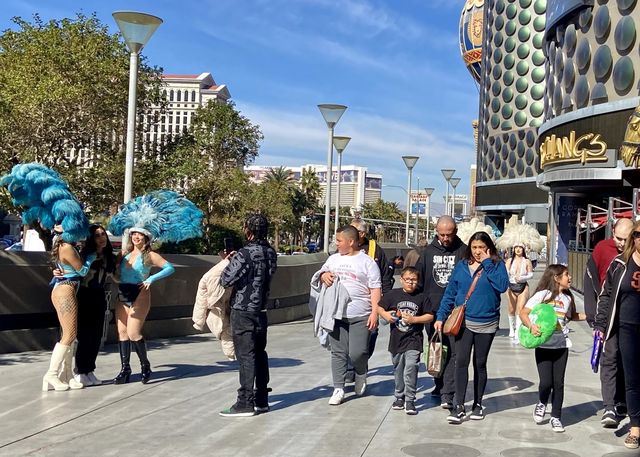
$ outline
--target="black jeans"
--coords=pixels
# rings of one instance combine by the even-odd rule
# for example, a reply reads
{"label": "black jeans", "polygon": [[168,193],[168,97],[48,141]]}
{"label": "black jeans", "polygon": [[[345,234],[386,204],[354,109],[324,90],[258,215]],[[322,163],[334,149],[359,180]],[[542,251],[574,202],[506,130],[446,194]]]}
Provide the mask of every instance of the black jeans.
{"label": "black jeans", "polygon": [[87,374],[94,371],[96,367],[95,363],[100,347],[104,324],[105,314],[107,306],[104,288],[96,288],[80,287],[77,295],[78,301],[78,313],[77,318],[78,322],[77,337],[76,366],[78,374]]}
{"label": "black jeans", "polygon": [[463,326],[458,334],[455,338],[455,351],[456,355],[455,364],[455,391],[454,402],[456,406],[460,405],[464,405],[468,380],[468,368],[471,361],[471,352],[473,348],[473,367],[474,405],[481,405],[487,382],[487,361],[490,348],[496,333],[476,333],[469,330]]}
{"label": "black jeans", "polygon": [[[455,390],[455,342],[454,338],[443,334],[442,337],[443,346],[447,347],[447,355],[444,364],[444,373],[439,377],[434,378],[435,389],[441,393],[442,401],[445,402],[453,402],[453,398]],[[430,341],[435,331],[433,327],[433,322],[425,325],[427,336]]]}
{"label": "black jeans", "polygon": [[231,309],[231,325],[236,357],[239,363],[239,375],[240,387],[238,391],[237,408],[252,408],[256,406],[263,407],[268,406],[268,394],[267,387],[269,380],[268,356],[266,351],[267,337],[267,312],[250,312]]}
{"label": "black jeans", "polygon": [[551,416],[555,418],[561,419],[561,412],[564,396],[564,382],[566,369],[568,358],[568,348],[553,349],[535,348],[535,357],[540,380],[539,391],[539,401],[543,404],[547,404],[551,395],[552,407]]}
{"label": "black jeans", "polygon": [[619,350],[622,357],[626,388],[626,398],[629,418],[631,427],[636,427],[640,426],[640,363],[638,363],[638,354],[640,346],[640,325],[621,322],[619,325]]}
{"label": "black jeans", "polygon": [[618,334],[614,332],[606,342],[606,347],[600,358],[600,377],[604,410],[613,410],[616,405],[626,402],[624,372],[620,352],[618,346]]}

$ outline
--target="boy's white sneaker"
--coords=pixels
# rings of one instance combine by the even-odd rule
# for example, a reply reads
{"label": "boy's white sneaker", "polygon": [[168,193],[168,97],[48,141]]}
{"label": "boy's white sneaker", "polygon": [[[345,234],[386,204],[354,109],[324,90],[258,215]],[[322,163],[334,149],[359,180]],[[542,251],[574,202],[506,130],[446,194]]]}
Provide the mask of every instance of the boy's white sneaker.
{"label": "boy's white sneaker", "polygon": [[335,388],[333,393],[329,401],[329,405],[340,405],[342,402],[344,398],[344,390],[341,388]]}

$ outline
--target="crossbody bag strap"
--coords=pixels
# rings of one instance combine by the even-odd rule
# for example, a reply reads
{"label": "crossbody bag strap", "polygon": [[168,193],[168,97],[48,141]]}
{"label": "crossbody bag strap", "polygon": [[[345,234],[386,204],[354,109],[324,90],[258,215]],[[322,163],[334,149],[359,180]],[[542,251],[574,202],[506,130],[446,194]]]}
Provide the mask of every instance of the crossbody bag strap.
{"label": "crossbody bag strap", "polygon": [[471,285],[465,297],[465,300],[464,305],[465,303],[465,306],[469,299],[475,288],[480,276],[481,276],[483,270],[479,270],[475,275]]}

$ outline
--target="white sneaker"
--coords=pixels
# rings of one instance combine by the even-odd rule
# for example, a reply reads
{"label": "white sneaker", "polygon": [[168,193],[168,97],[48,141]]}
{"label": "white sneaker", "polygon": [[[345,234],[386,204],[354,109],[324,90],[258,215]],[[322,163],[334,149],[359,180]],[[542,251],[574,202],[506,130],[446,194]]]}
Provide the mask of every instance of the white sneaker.
{"label": "white sneaker", "polygon": [[[88,386],[92,386],[93,385],[92,381],[89,377],[88,375],[82,374],[74,374],[73,377],[76,383],[86,387]],[[71,383],[70,381],[70,385],[71,387]]]}
{"label": "white sneaker", "polygon": [[102,380],[98,379],[95,375],[94,372],[91,372],[87,374],[87,376],[90,380],[92,384],[89,384],[94,386],[98,385],[102,385]]}
{"label": "white sneaker", "polygon": [[537,403],[534,409],[533,415],[534,423],[539,424],[543,423],[546,410],[546,405],[545,405],[541,403]]}
{"label": "white sneaker", "polygon": [[367,386],[366,379],[367,376],[366,373],[362,375],[355,374],[355,384],[354,389],[357,396],[361,396],[363,395],[365,391]]}
{"label": "white sneaker", "polygon": [[344,398],[344,390],[341,388],[335,388],[333,393],[329,401],[329,405],[340,405],[342,402]]}
{"label": "white sneaker", "polygon": [[510,338],[514,338],[515,336],[515,329],[512,327],[510,327],[509,332],[509,336]]}
{"label": "white sneaker", "polygon": [[552,417],[550,420],[550,423],[553,431],[556,432],[561,433],[565,431],[565,430],[559,418]]}

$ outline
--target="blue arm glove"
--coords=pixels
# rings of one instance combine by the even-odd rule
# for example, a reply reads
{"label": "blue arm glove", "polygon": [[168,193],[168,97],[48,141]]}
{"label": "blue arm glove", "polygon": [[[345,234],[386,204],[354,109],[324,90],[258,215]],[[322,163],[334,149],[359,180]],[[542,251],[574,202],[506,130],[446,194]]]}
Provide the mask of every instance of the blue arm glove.
{"label": "blue arm glove", "polygon": [[142,283],[147,284],[151,284],[158,280],[169,276],[175,272],[175,270],[172,264],[167,261],[161,268],[161,270],[153,275],[150,276]]}
{"label": "blue arm glove", "polygon": [[83,277],[87,275],[90,269],[92,263],[96,260],[97,256],[95,253],[87,256],[80,270],[75,270],[78,275]]}

